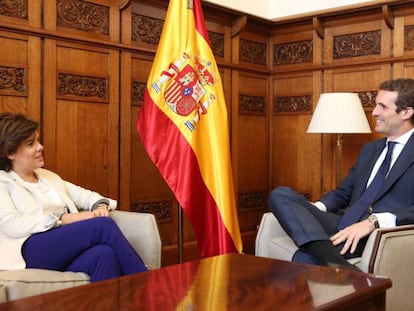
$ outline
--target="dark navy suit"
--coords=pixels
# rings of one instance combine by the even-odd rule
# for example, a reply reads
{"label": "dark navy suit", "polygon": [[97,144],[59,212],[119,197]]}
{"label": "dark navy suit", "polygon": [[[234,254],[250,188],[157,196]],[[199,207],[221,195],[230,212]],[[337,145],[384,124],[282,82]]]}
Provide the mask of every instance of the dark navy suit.
{"label": "dark navy suit", "polygon": [[[323,196],[320,201],[324,203],[328,212],[323,212],[294,191],[287,187],[279,187],[272,191],[269,198],[271,210],[278,220],[282,227],[295,242],[300,247],[308,242],[320,240],[329,240],[329,237],[337,232],[337,224],[346,210],[350,206],[361,196],[364,191],[374,165],[386,144],[386,138],[366,143],[362,148],[359,156],[353,167],[349,171],[348,175],[337,188]],[[407,142],[390,171],[377,197],[372,205],[374,213],[390,212],[396,215],[396,224],[401,225],[414,223],[414,133]],[[305,262],[318,263],[316,259],[300,250],[292,260]],[[344,255],[347,258],[360,256],[367,239],[361,240],[355,253]],[[369,216],[368,212],[362,216],[361,220]],[[339,250],[344,245],[337,245]]]}

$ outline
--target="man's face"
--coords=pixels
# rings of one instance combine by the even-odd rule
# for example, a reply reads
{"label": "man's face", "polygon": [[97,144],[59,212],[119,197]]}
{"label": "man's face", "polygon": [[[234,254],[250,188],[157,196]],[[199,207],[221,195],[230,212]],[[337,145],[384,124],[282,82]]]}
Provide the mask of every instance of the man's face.
{"label": "man's face", "polygon": [[403,109],[403,110],[397,113],[396,110],[397,109],[396,102],[398,96],[398,92],[394,91],[390,91],[380,90],[376,98],[376,104],[372,114],[376,120],[375,129],[377,132],[385,135],[391,140],[396,138],[403,134],[407,131],[407,127],[410,123],[409,117],[407,113],[407,109]]}

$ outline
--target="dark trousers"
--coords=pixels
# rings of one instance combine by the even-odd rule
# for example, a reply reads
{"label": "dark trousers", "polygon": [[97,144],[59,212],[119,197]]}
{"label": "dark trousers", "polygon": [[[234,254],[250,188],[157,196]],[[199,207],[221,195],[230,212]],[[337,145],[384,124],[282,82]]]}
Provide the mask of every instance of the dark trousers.
{"label": "dark trousers", "polygon": [[36,268],[63,271],[83,272],[89,275],[92,282],[135,273],[147,270],[142,260],[124,236],[114,221],[108,217],[97,217],[90,219],[81,221],[59,227],[45,232],[34,234],[27,239],[22,248],[22,253],[25,260],[27,268]]}
{"label": "dark trousers", "polygon": [[[269,198],[270,208],[273,213],[278,220],[281,226],[292,239],[299,248],[292,260],[293,261],[316,264],[322,264],[310,254],[306,253],[301,246],[313,241],[330,240],[330,236],[334,235],[337,231],[337,225],[342,216],[331,212],[325,212],[321,211],[307,200],[304,196],[300,195],[289,187],[279,187],[272,191]],[[347,258],[360,257],[367,240],[367,238],[361,240],[354,254],[347,253],[343,257]],[[338,252],[342,249],[343,244],[336,246]]]}

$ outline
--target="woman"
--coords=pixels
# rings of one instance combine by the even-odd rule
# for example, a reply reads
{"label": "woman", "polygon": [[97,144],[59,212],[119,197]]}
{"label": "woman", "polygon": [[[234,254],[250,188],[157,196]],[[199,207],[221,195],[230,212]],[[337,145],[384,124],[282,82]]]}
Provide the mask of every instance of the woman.
{"label": "woman", "polygon": [[144,264],[112,219],[108,217],[110,211],[116,208],[116,201],[103,197],[97,193],[62,180],[57,174],[42,168],[44,164],[43,147],[39,141],[38,123],[25,117],[23,114],[0,113],[0,270],[7,270],[27,268],[37,268],[61,271],[83,272],[88,274],[92,282],[148,270]]}

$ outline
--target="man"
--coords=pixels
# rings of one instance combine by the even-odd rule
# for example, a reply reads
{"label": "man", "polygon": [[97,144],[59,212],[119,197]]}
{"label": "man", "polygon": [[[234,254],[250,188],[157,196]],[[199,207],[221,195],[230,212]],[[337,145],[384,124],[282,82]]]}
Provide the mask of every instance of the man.
{"label": "man", "polygon": [[[385,138],[368,143],[363,146],[357,160],[348,175],[336,189],[326,194],[317,202],[311,203],[288,187],[279,187],[270,194],[270,208],[282,227],[300,249],[292,257],[292,261],[334,266],[342,266],[357,269],[347,262],[347,258],[360,257],[369,235],[376,227],[390,227],[414,223],[414,135],[414,79],[397,79],[381,82],[372,114],[376,120],[375,129],[378,133],[385,134]],[[387,160],[387,149],[390,156],[390,164]],[[383,169],[384,165],[391,167]]]}

